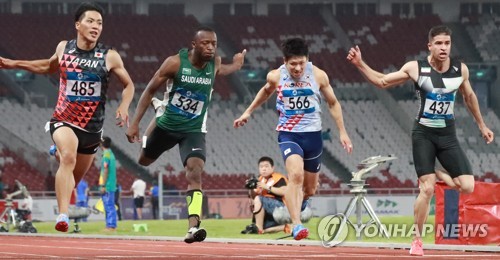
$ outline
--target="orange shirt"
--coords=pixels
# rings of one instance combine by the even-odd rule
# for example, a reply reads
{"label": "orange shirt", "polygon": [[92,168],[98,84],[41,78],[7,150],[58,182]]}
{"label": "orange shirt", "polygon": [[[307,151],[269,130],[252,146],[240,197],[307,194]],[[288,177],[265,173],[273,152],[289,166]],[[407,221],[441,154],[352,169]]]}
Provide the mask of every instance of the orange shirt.
{"label": "orange shirt", "polygon": [[[282,175],[281,173],[273,172],[271,176],[267,178],[262,177],[264,176],[259,176],[258,180],[268,186],[279,188],[278,187],[286,186],[288,181],[286,177],[287,176]],[[282,198],[282,196],[279,196],[272,193],[269,193],[267,189],[263,189],[261,193],[262,196],[273,198]]]}

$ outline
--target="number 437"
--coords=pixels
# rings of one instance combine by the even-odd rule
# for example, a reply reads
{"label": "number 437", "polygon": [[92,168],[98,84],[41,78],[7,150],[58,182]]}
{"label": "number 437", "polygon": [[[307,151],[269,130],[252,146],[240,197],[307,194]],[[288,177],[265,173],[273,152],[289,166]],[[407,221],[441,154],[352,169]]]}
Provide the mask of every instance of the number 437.
{"label": "number 437", "polygon": [[449,101],[434,101],[429,108],[429,109],[433,111],[434,114],[447,114],[447,112],[450,106],[451,102]]}

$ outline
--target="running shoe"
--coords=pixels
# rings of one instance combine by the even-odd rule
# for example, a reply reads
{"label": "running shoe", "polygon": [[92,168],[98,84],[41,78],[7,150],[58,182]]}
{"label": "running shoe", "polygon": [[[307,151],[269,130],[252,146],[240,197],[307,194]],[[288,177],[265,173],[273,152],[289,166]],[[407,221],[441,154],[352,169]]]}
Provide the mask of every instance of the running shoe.
{"label": "running shoe", "polygon": [[188,230],[184,240],[186,243],[201,242],[205,240],[207,234],[206,230],[202,228],[192,227]]}
{"label": "running shoe", "polygon": [[49,149],[49,153],[51,156],[55,156],[56,152],[57,152],[57,148],[55,144],[51,145]]}
{"label": "running shoe", "polygon": [[301,211],[303,211],[308,207],[310,207],[311,201],[311,199],[306,199],[308,200],[303,200],[301,207]]}
{"label": "running shoe", "polygon": [[162,101],[155,97],[154,96],[151,100],[151,104],[155,111],[155,113],[160,106],[161,108],[162,102]]}
{"label": "running shoe", "polygon": [[301,240],[308,237],[310,231],[301,224],[298,225],[295,225],[292,231],[293,238],[296,240]]}
{"label": "running shoe", "polygon": [[304,200],[301,206],[301,210],[300,217],[302,223],[307,223],[313,216],[313,212],[312,212],[310,199],[306,199],[308,200]]}
{"label": "running shoe", "polygon": [[410,255],[418,256],[422,256],[424,255],[423,250],[422,240],[420,239],[414,239],[412,243],[409,252]]}
{"label": "running shoe", "polygon": [[57,218],[55,228],[58,231],[63,232],[67,232],[69,227],[69,219],[67,215],[65,214],[60,214]]}

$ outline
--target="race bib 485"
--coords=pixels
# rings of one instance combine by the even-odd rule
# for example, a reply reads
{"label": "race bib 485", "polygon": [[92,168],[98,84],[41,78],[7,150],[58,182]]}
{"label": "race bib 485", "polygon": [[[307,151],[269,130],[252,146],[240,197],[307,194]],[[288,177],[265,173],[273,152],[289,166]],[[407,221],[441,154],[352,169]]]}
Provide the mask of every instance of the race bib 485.
{"label": "race bib 485", "polygon": [[83,72],[67,72],[66,95],[69,101],[100,101],[101,97],[101,80],[99,76],[91,73]]}

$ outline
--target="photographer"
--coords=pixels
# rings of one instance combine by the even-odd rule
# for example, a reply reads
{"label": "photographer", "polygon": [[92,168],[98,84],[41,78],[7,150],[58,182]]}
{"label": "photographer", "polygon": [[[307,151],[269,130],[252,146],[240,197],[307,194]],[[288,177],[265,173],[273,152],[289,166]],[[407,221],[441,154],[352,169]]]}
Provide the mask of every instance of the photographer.
{"label": "photographer", "polygon": [[249,194],[252,201],[251,206],[254,218],[254,225],[249,225],[250,228],[247,227],[247,232],[241,232],[244,233],[266,233],[284,231],[286,225],[281,225],[274,220],[273,215],[274,210],[281,207],[285,207],[283,200],[283,198],[288,180],[285,176],[274,171],[274,163],[271,158],[264,156],[258,160],[259,172],[259,179],[252,178],[246,181],[245,188],[250,189]]}

